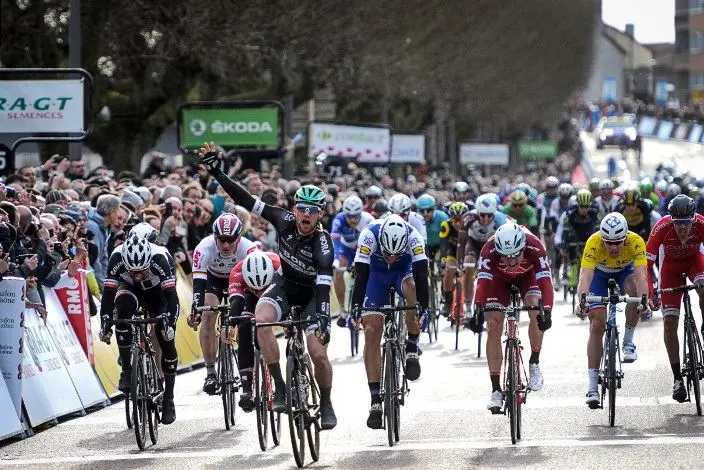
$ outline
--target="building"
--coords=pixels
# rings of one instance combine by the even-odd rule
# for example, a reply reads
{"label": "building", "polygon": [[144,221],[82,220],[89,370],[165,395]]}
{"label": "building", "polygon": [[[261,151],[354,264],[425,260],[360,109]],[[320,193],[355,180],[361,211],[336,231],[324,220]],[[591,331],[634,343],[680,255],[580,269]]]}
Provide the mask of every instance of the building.
{"label": "building", "polygon": [[680,102],[697,102],[704,101],[704,0],[675,0],[675,57],[674,61],[675,77],[675,86]]}
{"label": "building", "polygon": [[655,102],[659,104],[664,104],[673,93],[677,97],[677,89],[683,90],[684,94],[688,93],[688,83],[678,83],[678,77],[675,70],[675,64],[676,56],[674,43],[652,43],[646,45],[653,55],[653,76],[654,90],[653,94]]}

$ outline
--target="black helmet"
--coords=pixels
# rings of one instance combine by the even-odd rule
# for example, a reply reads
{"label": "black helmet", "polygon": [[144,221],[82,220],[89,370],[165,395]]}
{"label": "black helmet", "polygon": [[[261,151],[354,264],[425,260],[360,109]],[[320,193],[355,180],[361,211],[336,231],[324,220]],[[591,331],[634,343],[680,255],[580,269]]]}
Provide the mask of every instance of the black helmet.
{"label": "black helmet", "polygon": [[668,208],[669,213],[673,219],[690,219],[694,216],[696,208],[695,204],[692,198],[683,194],[679,194],[670,201]]}
{"label": "black helmet", "polygon": [[379,199],[374,205],[372,208],[372,210],[376,215],[380,215],[388,211],[387,201],[383,199]]}

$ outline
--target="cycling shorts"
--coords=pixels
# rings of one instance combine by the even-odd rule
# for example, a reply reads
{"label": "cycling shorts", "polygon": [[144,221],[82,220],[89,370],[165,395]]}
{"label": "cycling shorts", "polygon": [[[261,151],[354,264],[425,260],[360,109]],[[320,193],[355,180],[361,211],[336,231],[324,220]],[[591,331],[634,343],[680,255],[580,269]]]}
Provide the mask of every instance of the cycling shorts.
{"label": "cycling shorts", "polygon": [[218,303],[227,295],[229,286],[229,278],[225,277],[221,278],[216,276],[209,272],[208,271],[207,276],[205,292],[210,293],[216,295],[218,299]]}
{"label": "cycling shorts", "polygon": [[345,257],[347,261],[348,265],[353,264],[356,253],[356,248],[352,248],[342,244],[340,244],[335,248],[334,259],[334,267],[339,268],[339,261],[340,257]]}
{"label": "cycling shorts", "polygon": [[[389,290],[392,285],[394,287],[398,295],[405,298],[403,290],[403,281],[412,276],[412,263],[409,261],[392,270],[384,271],[371,271],[367,283],[363,305],[364,308],[370,308],[388,305],[389,301]],[[362,316],[376,314],[373,312],[363,312]]]}
{"label": "cycling shorts", "polygon": [[[277,313],[276,322],[287,319],[289,315],[291,307],[297,305],[303,308],[299,315],[299,320],[312,320],[316,318],[316,298],[313,287],[302,286],[292,282],[287,281],[281,276],[276,274],[272,283],[261,296],[258,303],[266,303],[272,305],[275,309]],[[313,323],[305,327],[305,335],[313,335],[317,327],[317,323]],[[312,295],[308,294],[312,291]]]}
{"label": "cycling shorts", "polygon": [[[614,272],[606,272],[596,268],[594,271],[594,276],[589,287],[589,295],[600,296],[608,296],[608,282],[611,278],[615,280],[620,291],[623,292],[625,283],[628,277],[634,274],[634,267],[633,263],[630,263],[621,270]],[[589,303],[589,309],[604,308],[606,304],[600,303]]]}
{"label": "cycling shorts", "polygon": [[[660,287],[665,288],[678,287],[683,285],[681,274],[686,274],[688,279],[693,283],[704,282],[704,255],[699,253],[695,256],[682,260],[669,258],[665,257],[661,264],[660,271]],[[680,305],[683,293],[663,293],[661,299],[663,316],[678,316],[680,312]]]}
{"label": "cycling shorts", "polygon": [[535,270],[532,270],[518,277],[514,278],[508,277],[499,270],[492,271],[493,278],[486,291],[486,307],[496,306],[507,307],[510,303],[510,297],[511,285],[515,283],[519,289],[520,294],[523,299],[528,295],[541,295],[541,291],[535,276]]}

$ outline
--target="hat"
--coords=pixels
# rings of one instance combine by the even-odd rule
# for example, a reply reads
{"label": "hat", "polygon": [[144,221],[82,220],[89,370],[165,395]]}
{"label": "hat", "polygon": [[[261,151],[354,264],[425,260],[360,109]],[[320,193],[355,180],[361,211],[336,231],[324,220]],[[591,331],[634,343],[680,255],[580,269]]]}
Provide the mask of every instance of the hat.
{"label": "hat", "polygon": [[87,220],[87,218],[85,214],[81,208],[78,204],[70,204],[64,212],[68,216],[78,223]]}
{"label": "hat", "polygon": [[141,206],[145,203],[142,197],[134,192],[128,189],[123,189],[121,197],[121,201],[124,203],[129,203],[133,207]]}
{"label": "hat", "polygon": [[141,187],[130,188],[128,189],[133,192],[140,196],[143,201],[142,203],[146,203],[147,201],[151,199],[152,195],[149,189],[143,186],[139,186]]}

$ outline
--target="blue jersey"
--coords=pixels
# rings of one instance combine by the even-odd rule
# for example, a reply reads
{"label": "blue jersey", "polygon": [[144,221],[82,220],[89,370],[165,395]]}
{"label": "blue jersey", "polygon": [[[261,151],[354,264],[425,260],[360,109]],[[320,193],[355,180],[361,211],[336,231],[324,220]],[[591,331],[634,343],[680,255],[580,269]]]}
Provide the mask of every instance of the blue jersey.
{"label": "blue jersey", "polygon": [[330,233],[334,246],[335,250],[339,250],[342,245],[353,249],[356,248],[360,233],[368,224],[374,220],[370,213],[362,212],[359,221],[355,227],[350,226],[344,213],[340,213],[336,215],[332,222]]}
{"label": "blue jersey", "polygon": [[389,264],[384,260],[378,240],[379,233],[385,220],[376,220],[367,226],[360,235],[355,258],[355,262],[365,263],[370,265],[370,273],[400,270],[407,270],[411,263],[427,259],[425,252],[424,241],[417,229],[407,223],[408,243],[406,250],[402,256],[393,264]]}
{"label": "blue jersey", "polygon": [[440,239],[441,223],[449,218],[449,217],[446,213],[436,209],[430,222],[426,222],[427,244],[430,247],[436,247],[440,245]]}

